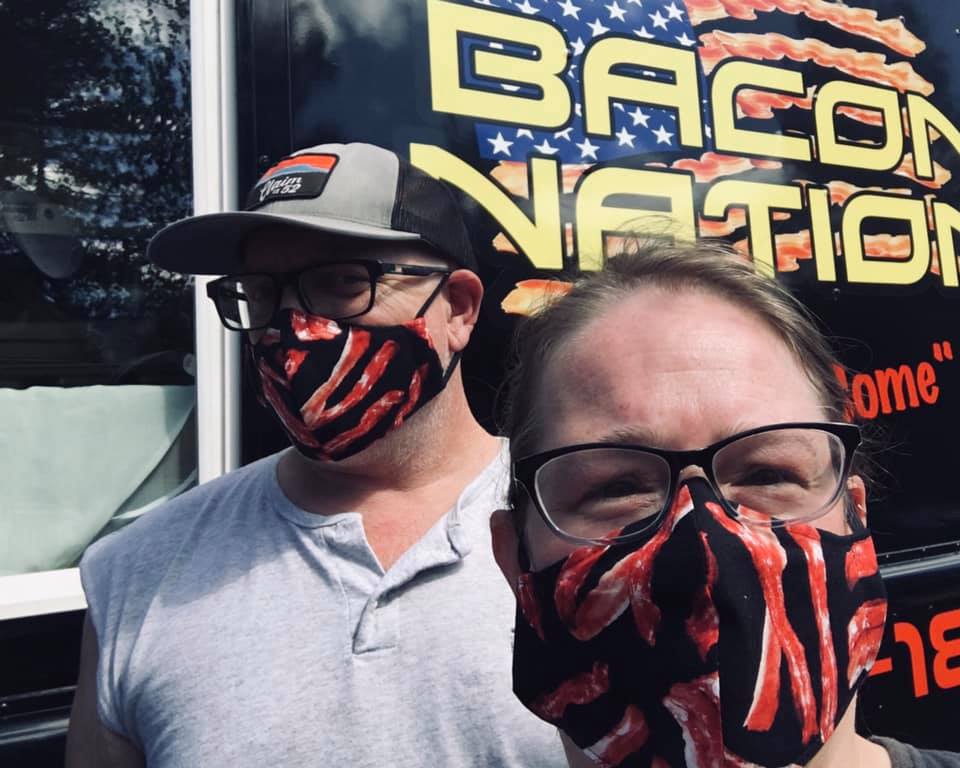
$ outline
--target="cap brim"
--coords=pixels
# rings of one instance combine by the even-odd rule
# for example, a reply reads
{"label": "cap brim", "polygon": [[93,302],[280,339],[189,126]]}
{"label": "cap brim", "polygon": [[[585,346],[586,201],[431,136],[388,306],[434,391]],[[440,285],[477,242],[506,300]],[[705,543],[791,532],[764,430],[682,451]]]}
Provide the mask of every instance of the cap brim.
{"label": "cap brim", "polygon": [[404,241],[421,240],[420,236],[414,232],[399,231],[353,221],[317,216],[281,215],[253,212],[225,212],[202,215],[183,219],[163,228],[149,242],[146,253],[148,259],[164,269],[190,274],[211,275],[234,273],[242,269],[243,257],[241,250],[244,239],[253,231],[267,225],[282,225],[365,239]]}

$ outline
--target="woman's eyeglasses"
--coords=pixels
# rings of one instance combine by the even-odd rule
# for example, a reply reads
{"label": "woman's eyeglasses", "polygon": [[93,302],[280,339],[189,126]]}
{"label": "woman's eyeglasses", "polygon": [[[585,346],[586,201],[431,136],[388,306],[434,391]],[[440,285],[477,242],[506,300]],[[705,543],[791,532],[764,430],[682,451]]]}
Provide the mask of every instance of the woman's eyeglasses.
{"label": "woman's eyeglasses", "polygon": [[861,441],[860,428],[850,423],[790,423],[761,427],[733,435],[700,450],[672,451],[634,445],[599,443],[566,446],[516,460],[513,465],[514,479],[526,492],[549,527],[563,538],[582,543],[609,543],[630,540],[656,528],[663,519],[675,491],[679,471],[691,465],[699,466],[732,513],[749,523],[777,526],[816,519],[831,509],[843,492],[853,456]]}

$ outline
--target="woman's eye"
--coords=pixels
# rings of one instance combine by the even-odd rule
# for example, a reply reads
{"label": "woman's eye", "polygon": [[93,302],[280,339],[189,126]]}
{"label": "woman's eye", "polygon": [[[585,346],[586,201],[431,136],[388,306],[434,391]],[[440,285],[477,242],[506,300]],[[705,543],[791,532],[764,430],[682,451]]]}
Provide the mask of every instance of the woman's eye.
{"label": "woman's eye", "polygon": [[597,496],[605,498],[621,498],[627,496],[634,495],[640,491],[637,485],[630,481],[619,480],[607,483],[599,488],[595,493]]}
{"label": "woman's eye", "polygon": [[744,470],[738,478],[735,484],[742,486],[765,486],[781,484],[802,484],[801,479],[793,472],[785,468],[766,466],[757,466]]}

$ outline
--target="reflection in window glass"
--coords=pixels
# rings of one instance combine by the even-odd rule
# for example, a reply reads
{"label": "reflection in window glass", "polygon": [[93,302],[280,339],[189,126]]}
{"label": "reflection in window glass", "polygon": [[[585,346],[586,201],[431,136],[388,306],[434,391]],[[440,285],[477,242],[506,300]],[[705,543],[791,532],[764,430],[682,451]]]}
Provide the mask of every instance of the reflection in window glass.
{"label": "reflection in window glass", "polygon": [[143,258],[147,240],[161,225],[190,213],[190,167],[188,0],[0,0],[0,131],[0,511],[0,575],[73,566],[88,543],[190,485],[195,479],[192,286],[187,278],[154,268]]}

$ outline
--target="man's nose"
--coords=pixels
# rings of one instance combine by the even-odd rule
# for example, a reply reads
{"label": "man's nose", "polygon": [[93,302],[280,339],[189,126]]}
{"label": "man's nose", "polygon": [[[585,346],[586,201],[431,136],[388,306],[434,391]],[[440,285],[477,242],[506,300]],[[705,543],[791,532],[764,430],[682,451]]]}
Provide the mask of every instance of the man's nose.
{"label": "man's nose", "polygon": [[293,284],[288,283],[283,286],[281,291],[279,303],[279,309],[290,309],[306,311],[306,308],[302,306],[296,289]]}

